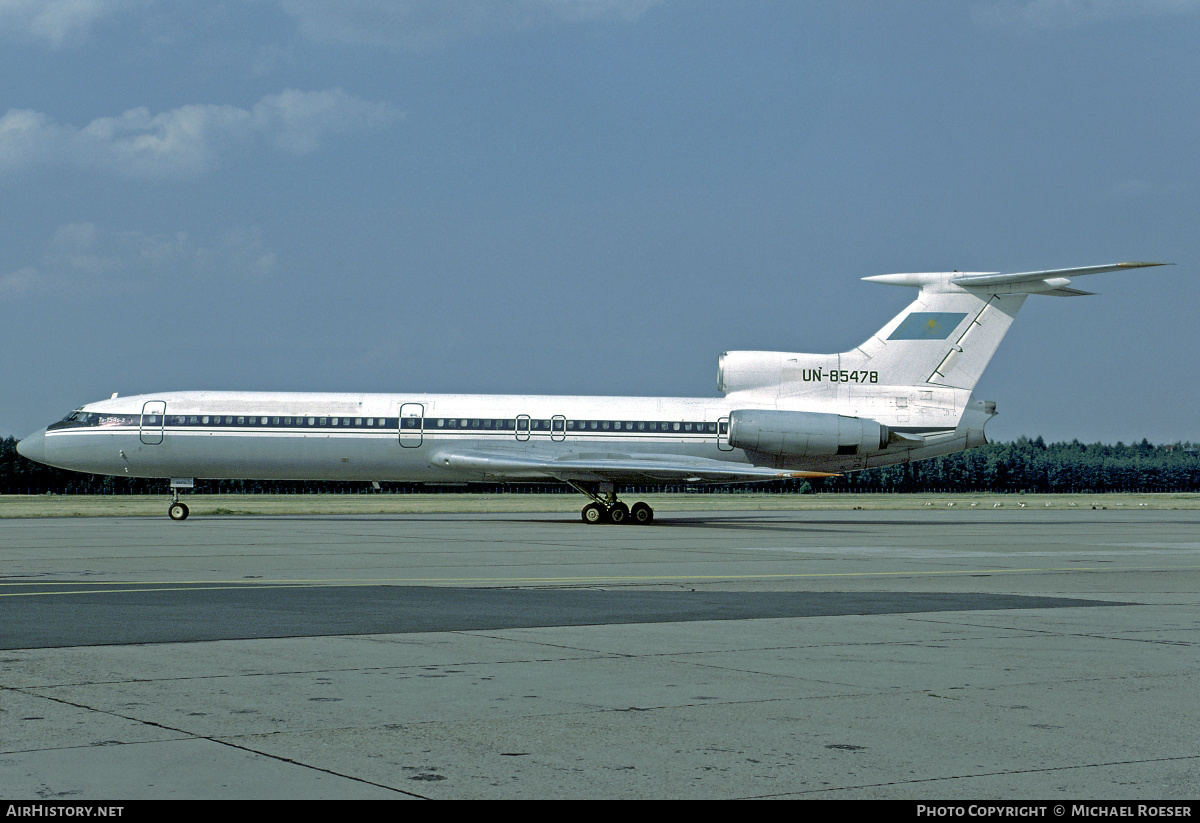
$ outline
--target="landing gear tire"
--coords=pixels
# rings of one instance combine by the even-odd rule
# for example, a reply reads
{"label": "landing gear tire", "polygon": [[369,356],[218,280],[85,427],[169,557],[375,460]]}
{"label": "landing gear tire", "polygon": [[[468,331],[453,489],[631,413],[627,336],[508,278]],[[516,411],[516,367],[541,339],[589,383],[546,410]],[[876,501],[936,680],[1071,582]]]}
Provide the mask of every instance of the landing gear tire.
{"label": "landing gear tire", "polygon": [[187,519],[189,512],[188,507],[182,503],[176,502],[169,505],[168,514],[171,520],[181,521]]}
{"label": "landing gear tire", "polygon": [[643,502],[639,502],[634,504],[630,511],[631,517],[631,522],[641,525],[652,522],[654,515],[653,509],[647,504]]}
{"label": "landing gear tire", "polygon": [[608,518],[608,513],[602,506],[597,503],[590,503],[582,509],[582,517],[583,521],[589,524],[595,524],[605,522]]}
{"label": "landing gear tire", "polygon": [[629,522],[630,510],[626,504],[617,501],[609,510],[608,514],[611,521],[615,524],[620,524]]}

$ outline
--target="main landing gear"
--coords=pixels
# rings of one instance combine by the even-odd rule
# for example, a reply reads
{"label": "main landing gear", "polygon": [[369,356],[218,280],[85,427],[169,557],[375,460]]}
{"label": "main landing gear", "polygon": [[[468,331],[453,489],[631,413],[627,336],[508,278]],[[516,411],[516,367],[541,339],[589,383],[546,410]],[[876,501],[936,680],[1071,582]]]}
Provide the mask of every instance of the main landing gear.
{"label": "main landing gear", "polygon": [[594,501],[583,508],[581,514],[583,521],[589,524],[608,523],[621,524],[625,523],[648,524],[653,521],[654,511],[647,503],[639,502],[630,507],[617,499],[614,484],[606,483],[597,485],[595,491],[571,481],[565,481],[571,486]]}

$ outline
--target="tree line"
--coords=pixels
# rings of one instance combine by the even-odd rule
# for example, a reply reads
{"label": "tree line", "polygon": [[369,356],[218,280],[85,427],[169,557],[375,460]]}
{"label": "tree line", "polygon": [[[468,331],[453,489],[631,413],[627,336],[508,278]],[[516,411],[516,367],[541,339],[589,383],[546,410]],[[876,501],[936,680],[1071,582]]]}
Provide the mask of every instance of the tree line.
{"label": "tree line", "polygon": [[[641,486],[637,492],[758,490],[784,493],[825,492],[892,493],[999,492],[1003,493],[1200,492],[1200,447],[1191,443],[1152,445],[1145,439],[1136,444],[1045,443],[1042,438],[1020,438],[1012,443],[994,443],[965,452],[934,459],[855,472],[832,478],[699,487],[679,485]],[[169,494],[168,481],[86,474],[53,468],[25,459],[16,452],[16,438],[0,439],[0,494]],[[366,482],[251,480],[197,480],[196,491],[211,493],[374,493],[374,486]],[[380,483],[382,491],[396,493],[438,491],[570,492],[564,484],[523,482],[515,484],[446,484]]]}

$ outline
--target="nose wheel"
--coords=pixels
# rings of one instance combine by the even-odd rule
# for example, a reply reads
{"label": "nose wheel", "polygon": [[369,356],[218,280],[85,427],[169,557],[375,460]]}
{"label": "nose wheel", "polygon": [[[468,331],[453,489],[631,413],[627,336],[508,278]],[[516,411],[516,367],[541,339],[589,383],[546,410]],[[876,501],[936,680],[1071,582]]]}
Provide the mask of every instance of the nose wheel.
{"label": "nose wheel", "polygon": [[195,485],[193,479],[178,479],[172,478],[171,483],[171,493],[172,499],[168,509],[168,516],[175,521],[181,521],[187,519],[189,512],[188,506],[180,501],[179,496],[179,488],[191,488]]}

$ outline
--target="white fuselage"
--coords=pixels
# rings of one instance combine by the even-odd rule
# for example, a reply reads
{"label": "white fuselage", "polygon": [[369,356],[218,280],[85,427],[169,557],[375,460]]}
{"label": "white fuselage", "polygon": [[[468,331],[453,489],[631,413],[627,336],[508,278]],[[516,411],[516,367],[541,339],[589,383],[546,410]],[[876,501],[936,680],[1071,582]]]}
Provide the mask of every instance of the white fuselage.
{"label": "white fuselage", "polygon": [[[23,442],[23,453],[48,464],[80,471],[134,477],[448,482],[531,479],[549,480],[648,479],[658,460],[665,469],[676,458],[718,461],[732,473],[757,467],[836,472],[925,458],[983,443],[983,412],[923,432],[911,431],[909,438],[879,453],[834,455],[783,462],[729,445],[729,415],[737,409],[779,409],[778,399],[756,401],[748,397],[700,398],[498,395],[181,392],[115,398],[86,405],[66,419]],[[619,467],[600,475],[577,469],[583,462],[609,466],[609,458],[647,460],[649,468],[623,474]],[[709,475],[683,479],[713,480]]]}

